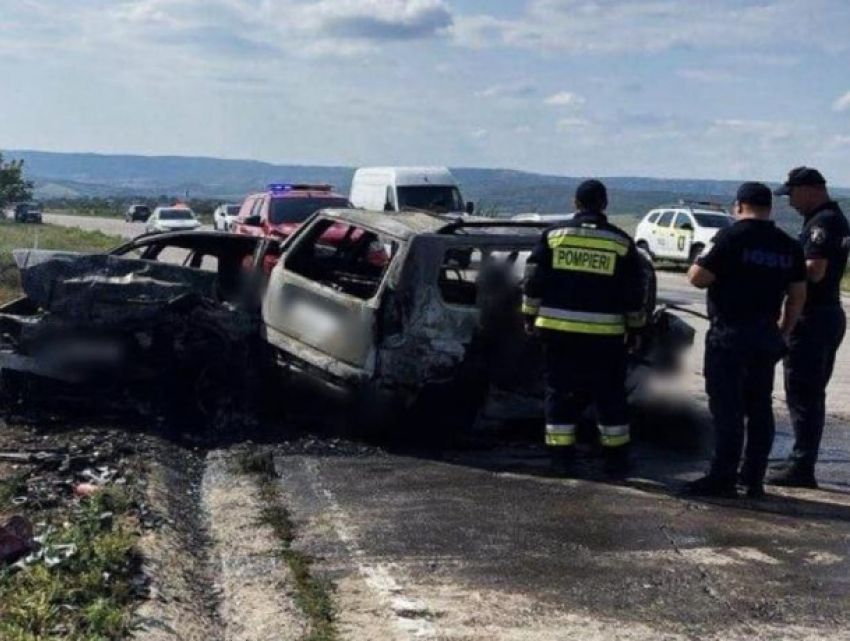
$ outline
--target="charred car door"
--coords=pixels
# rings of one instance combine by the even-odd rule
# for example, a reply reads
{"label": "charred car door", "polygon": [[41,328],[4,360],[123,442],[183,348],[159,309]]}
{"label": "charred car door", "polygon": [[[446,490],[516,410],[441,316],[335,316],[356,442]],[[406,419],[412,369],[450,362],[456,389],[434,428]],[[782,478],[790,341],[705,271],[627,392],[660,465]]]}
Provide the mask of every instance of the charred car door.
{"label": "charred car door", "polygon": [[272,272],[263,307],[263,317],[267,340],[274,346],[291,356],[321,370],[324,374],[341,379],[366,379],[374,369],[375,347],[375,321],[384,289],[387,271],[401,248],[401,242],[355,224],[339,221],[319,214],[294,238],[277,267]]}

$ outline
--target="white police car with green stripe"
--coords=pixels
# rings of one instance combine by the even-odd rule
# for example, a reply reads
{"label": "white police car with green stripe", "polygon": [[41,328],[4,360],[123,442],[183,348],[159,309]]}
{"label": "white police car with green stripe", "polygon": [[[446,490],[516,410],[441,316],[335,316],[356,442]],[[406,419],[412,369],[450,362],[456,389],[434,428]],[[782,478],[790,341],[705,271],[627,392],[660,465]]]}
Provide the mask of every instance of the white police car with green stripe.
{"label": "white police car with green stripe", "polygon": [[675,262],[691,263],[711,244],[716,233],[732,224],[735,220],[720,205],[702,201],[681,201],[678,205],[651,210],[641,221],[636,228],[635,241],[638,247],[654,259]]}

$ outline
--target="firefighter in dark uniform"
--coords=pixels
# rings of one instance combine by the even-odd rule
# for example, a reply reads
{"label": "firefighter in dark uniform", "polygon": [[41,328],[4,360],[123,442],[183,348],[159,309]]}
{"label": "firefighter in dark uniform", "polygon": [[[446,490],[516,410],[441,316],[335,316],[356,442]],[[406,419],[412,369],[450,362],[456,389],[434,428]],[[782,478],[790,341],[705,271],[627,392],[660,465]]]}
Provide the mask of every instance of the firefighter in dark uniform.
{"label": "firefighter in dark uniform", "polygon": [[[778,228],[770,219],[772,196],[770,189],[761,183],[745,183],[738,189],[735,210],[736,223],[718,232],[710,249],[699,257],[688,273],[689,281],[698,288],[708,288],[708,311],[711,324],[706,337],[704,372],[710,409],[715,425],[715,451],[709,474],[688,484],[687,493],[699,496],[736,497],[738,477],[747,488],[748,497],[758,498],[764,495],[763,483],[775,431],[772,401],[773,384],[776,365],[786,349],[786,343],[802,311],[806,292],[803,251],[796,241]],[[746,432],[746,444],[743,466],[738,470]]]}
{"label": "firefighter in dark uniform", "polygon": [[568,467],[575,449],[576,429],[588,401],[593,401],[600,433],[600,442],[607,455],[607,471],[620,476],[627,468],[630,436],[626,389],[627,357],[627,334],[639,331],[644,325],[644,289],[640,259],[633,241],[626,233],[609,223],[604,212],[608,204],[606,187],[597,180],[588,180],[578,186],[575,196],[576,213],[573,219],[546,231],[528,261],[524,288],[523,309],[527,329],[540,337],[544,343],[546,444],[553,450],[554,459],[559,466]]}
{"label": "firefighter in dark uniform", "polygon": [[808,278],[807,299],[802,318],[791,337],[789,352],[784,362],[786,396],[795,434],[795,443],[790,458],[768,481],[777,485],[816,488],[815,468],[825,421],[826,387],[831,377],[837,351],[845,335],[846,319],[841,303],[840,286],[847,265],[850,230],[847,220],[837,204],[830,199],[825,180],[818,170],[799,166],[791,171],[786,182],[774,193],[789,196],[789,204],[803,216],[804,222],[800,238],[805,254]]}

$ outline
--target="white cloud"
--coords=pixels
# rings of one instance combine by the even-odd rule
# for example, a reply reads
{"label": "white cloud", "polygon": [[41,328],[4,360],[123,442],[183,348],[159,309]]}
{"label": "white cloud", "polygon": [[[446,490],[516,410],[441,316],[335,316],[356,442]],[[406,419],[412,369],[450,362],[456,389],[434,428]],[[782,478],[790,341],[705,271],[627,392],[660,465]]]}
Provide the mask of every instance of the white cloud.
{"label": "white cloud", "polygon": [[838,112],[842,112],[850,109],[850,91],[849,91],[843,95],[836,100],[833,104],[833,110]]}
{"label": "white cloud", "polygon": [[439,35],[446,32],[453,25],[453,16],[447,4],[442,0],[323,0],[303,9],[309,26],[316,28],[325,35],[347,39],[374,41],[423,39]]}
{"label": "white cloud", "polygon": [[317,56],[349,56],[375,50],[387,43],[440,37],[448,33],[455,18],[445,0],[324,0],[308,3],[298,0],[90,0],[68,3],[63,0],[26,0],[5,8],[0,27],[0,54],[27,49],[39,56],[45,46],[66,51],[111,51],[133,50],[142,54],[133,61],[139,64],[148,56],[161,58],[165,49],[201,52],[230,60],[237,57],[270,58]]}
{"label": "white cloud", "polygon": [[478,139],[482,139],[486,137],[489,133],[487,129],[479,129],[477,130],[472,132],[472,137]]}
{"label": "white cloud", "polygon": [[716,127],[730,129],[750,131],[762,131],[767,130],[775,126],[773,123],[767,121],[759,120],[729,119],[717,119],[712,123]]}
{"label": "white cloud", "polygon": [[[702,3],[671,0],[529,0],[525,12],[509,19],[486,15],[458,16],[453,31],[458,42],[474,47],[513,46],[537,51],[552,50],[581,53],[656,52],[679,49],[721,51],[732,41],[746,41],[751,50],[773,45],[777,42],[801,44],[829,51],[847,50],[845,0],[774,0],[756,3],[742,3],[737,0],[716,0]],[[819,33],[818,39],[811,38],[813,33]]]}
{"label": "white cloud", "polygon": [[561,91],[546,98],[544,102],[548,105],[557,106],[566,106],[573,107],[582,105],[586,101],[582,97],[572,92],[566,91]]}
{"label": "white cloud", "polygon": [[525,99],[535,94],[537,90],[535,86],[527,83],[512,83],[508,84],[500,84],[492,85],[480,91],[476,92],[476,97],[496,99]]}
{"label": "white cloud", "polygon": [[561,132],[585,129],[590,125],[589,121],[583,118],[563,118],[558,120],[556,126],[557,130]]}

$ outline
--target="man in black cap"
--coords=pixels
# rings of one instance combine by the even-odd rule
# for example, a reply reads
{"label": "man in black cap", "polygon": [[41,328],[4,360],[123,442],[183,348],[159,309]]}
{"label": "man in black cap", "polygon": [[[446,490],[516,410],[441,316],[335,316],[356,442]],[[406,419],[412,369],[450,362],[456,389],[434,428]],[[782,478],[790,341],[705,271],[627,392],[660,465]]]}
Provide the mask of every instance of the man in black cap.
{"label": "man in black cap", "polygon": [[695,287],[708,289],[708,311],[711,323],[706,339],[704,374],[716,436],[715,452],[709,475],[688,484],[688,494],[700,496],[736,497],[739,464],[746,431],[746,448],[740,478],[751,498],[764,495],[763,482],[775,431],[772,396],[775,368],[785,349],[785,344],[802,310],[805,299],[805,263],[800,245],[770,221],[772,198],[770,189],[760,183],[747,182],[740,186],[734,208],[736,223],[716,234],[713,244],[688,271],[688,278]]}
{"label": "man in black cap", "polygon": [[846,320],[841,303],[840,286],[847,264],[850,241],[850,225],[836,203],[830,199],[825,180],[820,171],[807,167],[798,167],[790,171],[787,181],[774,193],[789,197],[789,204],[803,216],[804,222],[800,238],[805,254],[808,280],[807,299],[802,318],[791,336],[788,354],[784,362],[786,395],[795,433],[795,444],[789,460],[768,481],[777,485],[816,488],[815,468],[825,421],[826,388],[832,374],[836,353],[844,337]]}
{"label": "man in black cap", "polygon": [[544,342],[546,381],[545,417],[546,421],[546,441],[557,464],[566,466],[573,457],[577,425],[583,414],[588,398],[595,406],[601,444],[606,454],[608,471],[615,476],[625,473],[630,435],[626,391],[627,337],[644,326],[644,286],[641,259],[630,236],[607,221],[605,213],[608,203],[606,187],[597,180],[588,180],[578,186],[575,196],[576,215],[572,219],[545,232],[527,263],[523,307],[527,331],[537,333]]}

